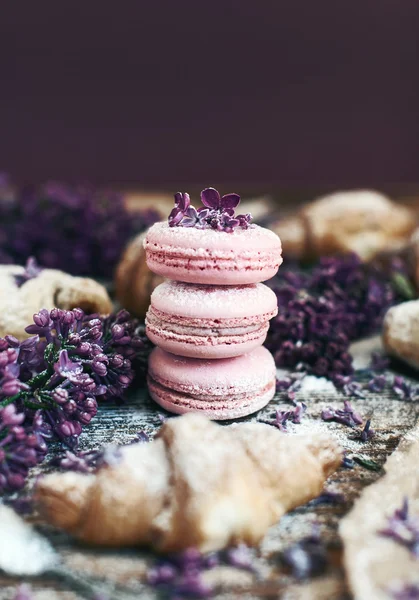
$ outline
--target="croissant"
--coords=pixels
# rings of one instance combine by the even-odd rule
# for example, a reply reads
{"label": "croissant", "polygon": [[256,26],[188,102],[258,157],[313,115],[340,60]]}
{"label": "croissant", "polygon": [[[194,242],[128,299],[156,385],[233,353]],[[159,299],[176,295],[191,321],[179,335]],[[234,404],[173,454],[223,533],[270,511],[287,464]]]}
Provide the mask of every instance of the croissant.
{"label": "croissant", "polygon": [[94,476],[69,472],[47,475],[38,482],[36,496],[41,512],[49,523],[64,529],[85,542],[110,546],[133,545],[147,545],[160,552],[175,552],[194,545],[202,551],[212,551],[240,542],[252,545],[259,543],[269,527],[291,509],[319,495],[325,480],[341,464],[342,454],[336,442],[322,435],[304,436],[285,434],[268,425],[257,423],[242,423],[222,427],[195,413],[167,420],[153,442],[122,447],[119,464],[103,466]]}
{"label": "croissant", "polygon": [[27,335],[23,329],[32,322],[33,314],[44,308],[49,310],[55,307],[68,310],[78,307],[89,313],[109,314],[112,309],[112,303],[105,288],[94,280],[88,278],[74,277],[61,271],[52,269],[44,269],[35,277],[25,282],[21,285],[17,285],[16,278],[24,273],[24,267],[13,265],[0,265],[0,337],[9,334],[23,340]]}
{"label": "croissant", "polygon": [[138,317],[144,317],[149,307],[151,294],[155,288],[163,281],[163,278],[151,272],[146,263],[145,254],[143,243],[145,236],[145,232],[134,238],[127,247],[118,265],[115,276],[115,289],[117,299],[122,306]]}
{"label": "croissant", "polygon": [[409,238],[416,226],[415,213],[407,207],[397,204],[382,194],[372,190],[353,190],[334,193],[317,199],[303,207],[298,213],[276,223],[271,228],[281,237],[284,253],[298,259],[312,259],[325,255],[356,253],[364,261],[369,261],[382,252],[391,253],[398,251],[407,244]]}

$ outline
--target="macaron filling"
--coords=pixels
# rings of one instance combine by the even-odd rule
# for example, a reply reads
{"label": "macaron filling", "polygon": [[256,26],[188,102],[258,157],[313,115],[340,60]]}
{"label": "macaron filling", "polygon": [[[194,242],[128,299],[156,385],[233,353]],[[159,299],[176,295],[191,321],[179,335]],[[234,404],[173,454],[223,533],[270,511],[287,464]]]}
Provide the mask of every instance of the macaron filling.
{"label": "macaron filling", "polygon": [[197,344],[211,344],[240,343],[244,335],[247,340],[256,339],[266,334],[269,326],[269,320],[277,314],[277,309],[264,314],[246,317],[225,319],[201,319],[168,314],[150,307],[146,317],[147,332],[162,338]]}
{"label": "macaron filling", "polygon": [[180,408],[185,407],[192,408],[196,410],[211,410],[216,411],[240,409],[247,413],[246,409],[255,402],[255,398],[260,397],[264,399],[267,396],[273,397],[275,389],[275,380],[270,381],[260,388],[251,392],[247,392],[243,391],[239,393],[229,392],[219,390],[217,395],[214,389],[207,393],[202,393],[192,394],[189,390],[180,391],[173,388],[171,383],[167,382],[167,386],[158,381],[156,381],[149,373],[148,378],[149,389],[154,399],[162,400]]}

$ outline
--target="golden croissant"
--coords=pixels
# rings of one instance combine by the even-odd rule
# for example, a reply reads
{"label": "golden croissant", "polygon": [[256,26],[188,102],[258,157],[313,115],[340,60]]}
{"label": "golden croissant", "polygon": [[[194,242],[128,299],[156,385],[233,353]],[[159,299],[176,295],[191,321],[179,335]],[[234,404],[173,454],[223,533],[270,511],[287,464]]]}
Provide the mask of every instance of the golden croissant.
{"label": "golden croissant", "polygon": [[112,303],[105,288],[100,284],[92,279],[81,277],[74,277],[61,271],[53,269],[42,269],[36,277],[27,281],[21,286],[17,285],[16,278],[24,273],[25,268],[17,265],[0,265],[0,337],[9,334],[21,339],[29,337],[24,328],[31,323],[33,315],[43,308],[50,310],[54,307],[69,310],[78,307],[89,313],[109,314],[112,310]]}
{"label": "golden croissant", "polygon": [[227,427],[218,425],[199,415],[189,414],[166,421],[154,441],[122,447],[119,464],[103,466],[94,476],[70,472],[47,475],[37,483],[37,498],[41,511],[49,522],[64,529],[85,542],[110,546],[133,545],[148,545],[161,552],[171,552],[194,546],[203,551],[211,551],[241,542],[251,545],[258,544],[269,527],[275,523],[289,510],[319,495],[325,480],[342,462],[342,452],[334,440],[322,435],[305,436],[285,434],[268,425],[257,423],[239,423]]}

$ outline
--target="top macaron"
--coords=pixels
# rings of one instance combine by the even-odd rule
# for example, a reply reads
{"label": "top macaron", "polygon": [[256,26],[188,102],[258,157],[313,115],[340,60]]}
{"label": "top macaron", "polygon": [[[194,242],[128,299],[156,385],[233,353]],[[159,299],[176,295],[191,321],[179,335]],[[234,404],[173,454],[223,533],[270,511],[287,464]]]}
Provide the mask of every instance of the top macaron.
{"label": "top macaron", "polygon": [[221,197],[215,189],[209,188],[201,192],[202,207],[197,210],[190,204],[189,194],[175,194],[175,206],[167,222],[156,223],[148,231],[144,242],[147,264],[151,271],[170,279],[190,283],[218,285],[239,285],[263,282],[274,276],[282,262],[280,238],[273,232],[251,223],[251,215],[235,215],[235,209],[241,198],[236,194],[229,194]]}

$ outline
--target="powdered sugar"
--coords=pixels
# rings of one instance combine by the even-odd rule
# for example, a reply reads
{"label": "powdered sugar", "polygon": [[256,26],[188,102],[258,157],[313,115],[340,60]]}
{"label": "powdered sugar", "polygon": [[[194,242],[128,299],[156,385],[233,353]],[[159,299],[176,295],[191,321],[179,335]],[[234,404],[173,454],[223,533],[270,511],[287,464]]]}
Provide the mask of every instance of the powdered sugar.
{"label": "powdered sugar", "polygon": [[151,303],[154,308],[170,314],[200,318],[219,318],[223,319],[255,316],[276,311],[277,301],[275,293],[265,285],[260,283],[256,284],[233,286],[196,285],[172,281],[166,281],[156,288],[151,297]]}

